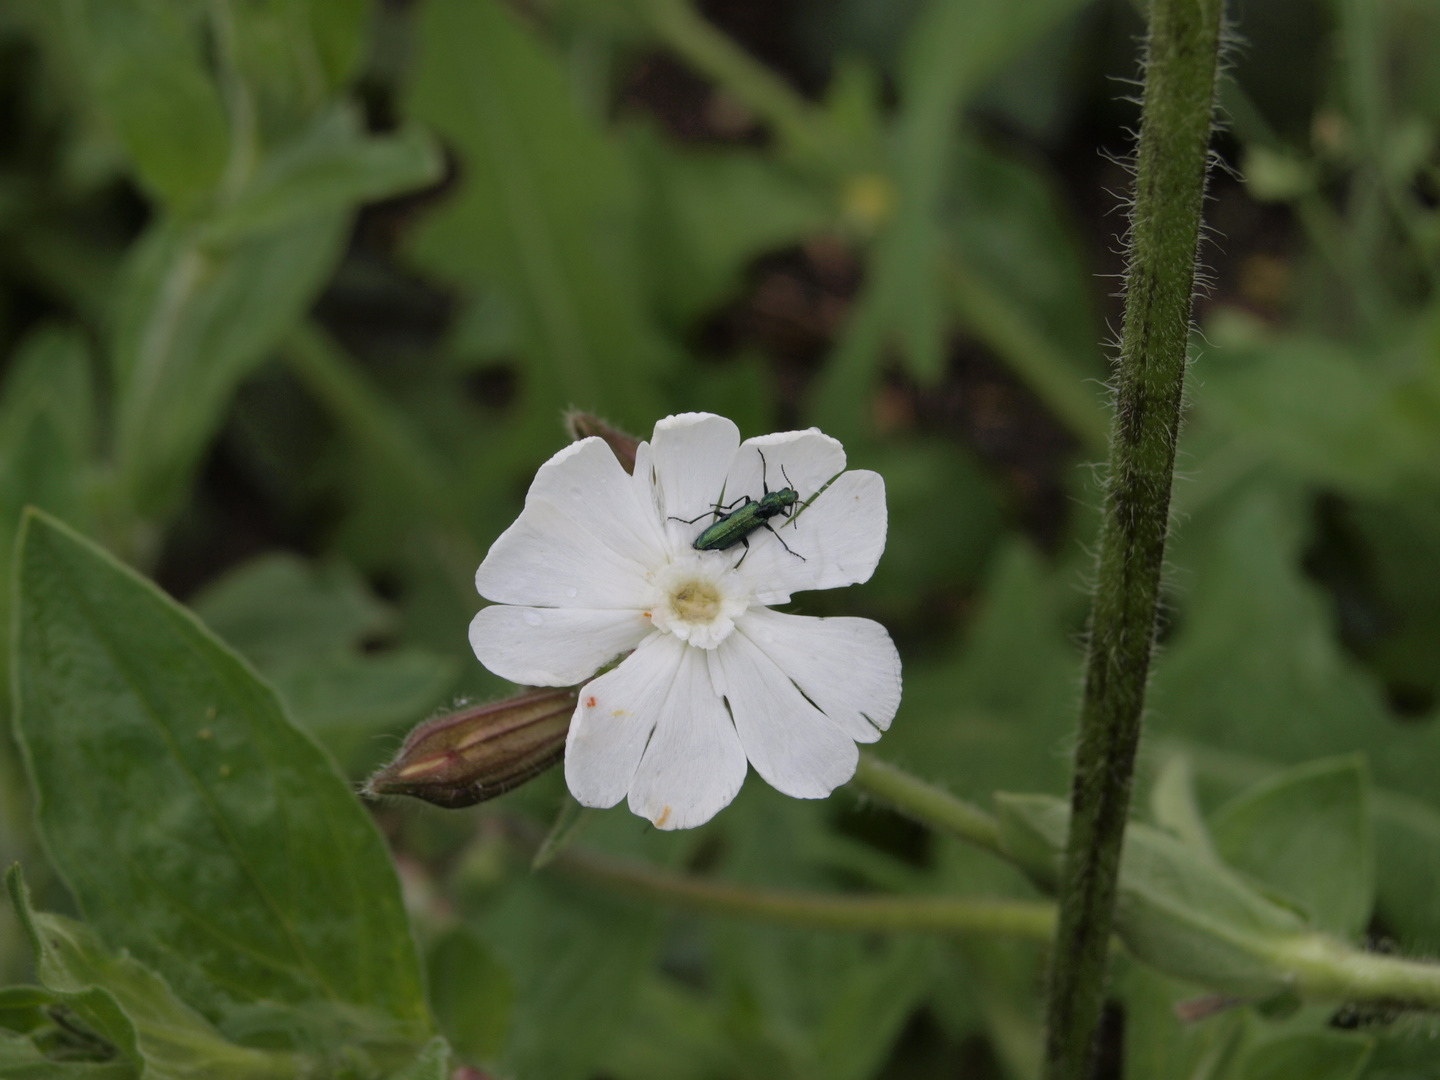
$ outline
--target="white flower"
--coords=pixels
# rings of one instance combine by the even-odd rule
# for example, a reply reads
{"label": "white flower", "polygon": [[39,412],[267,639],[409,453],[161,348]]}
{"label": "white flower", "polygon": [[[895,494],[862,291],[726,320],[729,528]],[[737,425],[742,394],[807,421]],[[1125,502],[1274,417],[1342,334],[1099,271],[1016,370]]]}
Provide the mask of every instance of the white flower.
{"label": "white flower", "polygon": [[[539,468],[520,517],[493,545],[477,573],[477,590],[496,604],[480,611],[470,626],[470,641],[481,663],[500,676],[521,684],[552,686],[579,684],[622,653],[631,655],[583,687],[566,744],[565,775],[572,794],[587,807],[611,807],[627,796],[631,810],[665,829],[695,827],[709,820],[738,794],[749,762],[775,789],[798,798],[822,798],[854,775],[858,742],[875,742],[896,713],[901,694],[900,659],[884,627],[866,619],[802,617],[768,610],[798,591],[846,586],[869,579],[883,550],[888,526],[883,481],[874,471],[846,471],[842,445],[815,429],[774,434],[740,443],[737,426],[719,415],[692,413],[665,418],[638,449],[633,476],[627,474],[605,442],[595,436],[571,444]],[[762,497],[762,458],[771,491],[793,486],[801,503],[821,492],[792,522],[780,515],[748,536],[749,548],[695,551],[695,538],[713,521],[716,502]]]}

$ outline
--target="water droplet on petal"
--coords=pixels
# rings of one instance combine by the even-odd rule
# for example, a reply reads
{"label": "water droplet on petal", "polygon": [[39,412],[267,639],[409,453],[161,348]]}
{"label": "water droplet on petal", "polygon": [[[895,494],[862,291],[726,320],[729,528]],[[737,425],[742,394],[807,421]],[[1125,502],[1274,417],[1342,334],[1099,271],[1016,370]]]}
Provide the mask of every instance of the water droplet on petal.
{"label": "water droplet on petal", "polygon": [[578,590],[574,587],[570,587],[566,589],[566,595],[571,598],[575,598],[578,594]]}
{"label": "water droplet on petal", "polygon": [[543,619],[541,615],[534,611],[526,610],[523,615],[524,621],[531,626],[539,626],[543,623]]}

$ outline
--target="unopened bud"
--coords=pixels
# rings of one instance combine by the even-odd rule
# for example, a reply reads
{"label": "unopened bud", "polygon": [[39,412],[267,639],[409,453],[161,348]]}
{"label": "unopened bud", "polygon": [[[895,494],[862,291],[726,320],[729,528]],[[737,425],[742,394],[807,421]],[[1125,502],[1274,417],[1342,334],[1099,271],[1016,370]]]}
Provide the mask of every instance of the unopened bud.
{"label": "unopened bud", "polygon": [[565,422],[573,440],[578,440],[592,436],[598,436],[606,441],[627,473],[633,473],[639,439],[615,427],[594,415],[573,410],[566,415]]}
{"label": "unopened bud", "polygon": [[409,795],[446,808],[463,808],[502,795],[549,769],[563,758],[568,727],[579,696],[574,688],[535,691],[490,704],[469,708],[422,723],[408,736],[397,757],[369,780],[364,789],[366,795]]}

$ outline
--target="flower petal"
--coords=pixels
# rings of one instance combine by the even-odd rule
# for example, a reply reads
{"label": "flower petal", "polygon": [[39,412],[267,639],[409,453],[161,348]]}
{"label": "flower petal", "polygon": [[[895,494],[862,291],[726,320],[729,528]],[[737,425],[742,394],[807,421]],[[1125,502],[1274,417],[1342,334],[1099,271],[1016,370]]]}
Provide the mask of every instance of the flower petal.
{"label": "flower petal", "polygon": [[846,459],[843,447],[839,441],[820,432],[817,427],[805,430],[776,433],[744,440],[737,453],[726,480],[727,501],[745,493],[757,500],[761,499],[767,483],[770,491],[793,486],[803,502],[845,469]]}
{"label": "flower petal", "polygon": [[899,655],[885,627],[872,620],[846,617],[820,618],[791,615],[758,608],[749,610],[737,623],[737,628],[774,662],[825,715],[841,727],[851,739],[865,743],[875,742],[892,721],[901,699],[901,667]]}
{"label": "flower petal", "polygon": [[664,418],[656,424],[650,450],[658,508],[675,548],[688,546],[704,523],[685,524],[669,518],[696,519],[711,511],[724,492],[726,479],[740,441],[738,427],[728,418],[706,413],[687,413]]}
{"label": "flower petal", "polygon": [[626,796],[680,667],[681,658],[687,647],[672,635],[655,633],[640,644],[632,655],[615,668],[584,686],[566,739],[565,774],[569,790],[581,804],[593,807],[611,807]]}
{"label": "flower petal", "polygon": [[775,524],[776,536],[760,529],[750,537],[751,548],[738,570],[750,582],[758,604],[784,603],[792,592],[840,587],[865,581],[872,575],[886,544],[887,520],[884,483],[879,474],[862,469],[845,472],[795,519]]}
{"label": "flower petal", "polygon": [[468,636],[479,661],[493,673],[518,684],[540,686],[565,686],[580,682],[617,655],[636,647],[654,628],[642,613],[632,610],[603,610],[540,608],[496,604],[482,609],[471,622]]}
{"label": "flower petal", "polygon": [[742,786],[748,763],[731,718],[711,680],[704,651],[692,647],[684,649],[677,674],[652,737],[632,781],[628,800],[630,809],[662,829],[692,828],[705,823],[732,801]]}
{"label": "flower petal", "polygon": [[504,603],[575,608],[643,608],[652,601],[645,570],[665,563],[665,543],[652,505],[648,505],[604,441],[593,436],[566,447],[541,466],[531,486],[521,515],[494,543],[476,575],[477,590],[488,599]]}
{"label": "flower petal", "polygon": [[782,793],[798,798],[823,798],[854,775],[859,753],[853,739],[805,698],[787,676],[745,634],[733,634],[715,650],[723,675],[723,690],[730,705],[739,739],[751,764],[764,779]]}

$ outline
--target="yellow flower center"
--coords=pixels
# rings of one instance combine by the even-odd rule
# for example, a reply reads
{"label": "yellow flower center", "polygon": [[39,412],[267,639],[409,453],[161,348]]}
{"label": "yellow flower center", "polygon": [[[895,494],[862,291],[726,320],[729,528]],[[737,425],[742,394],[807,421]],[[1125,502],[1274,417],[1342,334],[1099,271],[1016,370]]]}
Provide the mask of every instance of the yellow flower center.
{"label": "yellow flower center", "polygon": [[670,593],[670,607],[680,619],[690,623],[706,623],[712,621],[721,610],[722,602],[721,594],[713,583],[700,579],[692,579],[682,583]]}
{"label": "yellow flower center", "polygon": [[730,553],[684,553],[655,574],[656,602],[647,614],[656,629],[676,636],[691,645],[704,649],[714,649],[734,630],[734,620],[746,611],[749,605],[749,593],[745,581],[729,567]]}

